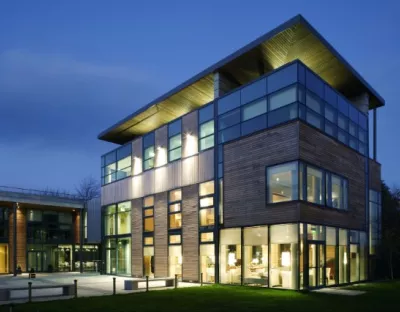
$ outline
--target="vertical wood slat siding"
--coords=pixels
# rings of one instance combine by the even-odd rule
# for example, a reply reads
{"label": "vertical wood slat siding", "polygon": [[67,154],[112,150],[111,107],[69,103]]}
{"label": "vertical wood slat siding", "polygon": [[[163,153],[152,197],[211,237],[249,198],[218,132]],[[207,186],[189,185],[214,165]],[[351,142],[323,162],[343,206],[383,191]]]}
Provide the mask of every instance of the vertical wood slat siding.
{"label": "vertical wood slat siding", "polygon": [[168,159],[168,127],[167,125],[160,128],[155,131],[155,155],[156,153],[155,160],[155,167],[159,167],[164,165],[167,163]]}
{"label": "vertical wood slat siding", "polygon": [[[26,253],[27,251],[27,238],[26,215],[26,210],[22,208],[18,208],[17,211],[16,229],[17,233],[16,244],[16,249],[17,267],[20,266],[23,272],[27,271]],[[14,216],[13,207],[9,211],[9,271],[13,273],[14,255]]]}
{"label": "vertical wood slat siding", "polygon": [[193,155],[198,153],[198,146],[197,142],[198,138],[198,111],[194,111],[182,117],[182,157],[185,158]]}
{"label": "vertical wood slat siding", "polygon": [[214,178],[214,149],[211,149],[206,151],[199,154],[198,163],[199,161],[198,170],[198,181],[199,183],[210,180]]}
{"label": "vertical wood slat siding", "polygon": [[191,185],[182,188],[182,243],[183,241],[182,250],[183,256],[182,277],[183,281],[199,281],[199,256],[198,252],[199,246],[198,234],[199,236],[198,225],[199,220],[198,205],[198,185]]}
{"label": "vertical wood slat siding", "polygon": [[75,212],[73,217],[74,233],[74,243],[80,245],[80,238],[82,233],[81,232],[81,226],[80,221],[81,223],[81,217],[79,212]]}
{"label": "vertical wood slat siding", "polygon": [[224,223],[225,227],[246,226],[273,223],[289,222],[298,220],[298,205],[295,203],[284,203],[266,207],[266,167],[275,164],[298,159],[298,136],[299,126],[298,121],[275,128],[267,130],[239,140],[224,145]]}
{"label": "vertical wood slat siding", "polygon": [[193,156],[182,160],[182,186],[184,186],[194,184],[198,182],[198,155]]}
{"label": "vertical wood slat siding", "polygon": [[142,199],[136,199],[132,201],[132,219],[131,223],[132,243],[132,275],[136,277],[143,277],[143,253],[142,238],[143,232],[142,209]]}
{"label": "vertical wood slat siding", "polygon": [[8,258],[9,268],[9,272],[12,273],[14,269],[14,264],[13,260],[14,250],[14,212],[12,207],[8,209],[9,227],[9,238],[8,242],[9,242],[8,248],[9,260]]}
{"label": "vertical wood slat siding", "polygon": [[143,157],[143,153],[142,138],[138,138],[132,142],[132,169],[133,175],[137,175],[141,173],[142,173],[143,167],[142,159]]}
{"label": "vertical wood slat siding", "polygon": [[377,191],[381,192],[381,165],[373,160],[371,159],[369,159],[369,188]]}
{"label": "vertical wood slat siding", "polygon": [[168,228],[167,230],[168,222],[168,215],[167,213],[168,209],[167,192],[163,192],[155,195],[155,205],[154,209],[155,229],[154,241],[155,247],[155,277],[164,277],[168,276]]}
{"label": "vertical wood slat siding", "polygon": [[300,159],[325,169],[342,176],[348,179],[348,199],[349,197],[348,211],[340,211],[330,208],[322,208],[313,206],[309,204],[303,204],[300,209],[301,221],[306,222],[316,222],[318,219],[320,224],[333,225],[356,229],[365,230],[366,223],[365,214],[366,216],[365,187],[365,170],[366,158],[354,151],[350,148],[339,143],[331,138],[303,123],[300,123],[299,142],[299,149]]}

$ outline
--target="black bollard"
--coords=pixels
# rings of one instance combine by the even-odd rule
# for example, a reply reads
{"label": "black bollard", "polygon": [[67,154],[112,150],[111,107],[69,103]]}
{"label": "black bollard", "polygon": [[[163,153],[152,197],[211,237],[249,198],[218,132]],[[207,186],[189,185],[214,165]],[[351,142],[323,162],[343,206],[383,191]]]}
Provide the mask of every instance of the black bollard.
{"label": "black bollard", "polygon": [[146,292],[150,291],[149,290],[149,276],[146,276]]}
{"label": "black bollard", "polygon": [[113,277],[113,295],[116,295],[116,279],[117,278]]}
{"label": "black bollard", "polygon": [[74,291],[74,297],[75,299],[78,298],[78,287],[77,289],[78,285],[77,287],[78,280],[75,279],[74,282],[75,287],[73,288],[75,288]]}
{"label": "black bollard", "polygon": [[32,302],[32,282],[28,282],[28,301],[29,303]]}

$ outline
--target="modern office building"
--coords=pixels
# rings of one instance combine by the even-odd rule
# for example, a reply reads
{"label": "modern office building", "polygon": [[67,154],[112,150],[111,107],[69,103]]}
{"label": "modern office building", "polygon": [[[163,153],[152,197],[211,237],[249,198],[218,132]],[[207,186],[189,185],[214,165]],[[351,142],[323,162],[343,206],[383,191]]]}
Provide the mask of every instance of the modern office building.
{"label": "modern office building", "polygon": [[101,219],[100,198],[95,198],[89,201],[85,201],[72,195],[6,187],[1,186],[0,191],[0,274],[27,272],[32,269],[36,272],[96,271],[99,266],[101,235]]}
{"label": "modern office building", "polygon": [[[228,56],[116,124],[99,135],[99,139],[119,144],[118,148],[102,156],[102,180],[103,242],[107,273],[131,276],[167,277],[177,275],[184,281],[202,281],[212,283],[253,285],[291,289],[306,289],[369,280],[380,232],[380,165],[376,159],[376,110],[384,105],[384,100],[302,16],[297,16]],[[369,124],[369,114],[373,116],[373,123]]]}

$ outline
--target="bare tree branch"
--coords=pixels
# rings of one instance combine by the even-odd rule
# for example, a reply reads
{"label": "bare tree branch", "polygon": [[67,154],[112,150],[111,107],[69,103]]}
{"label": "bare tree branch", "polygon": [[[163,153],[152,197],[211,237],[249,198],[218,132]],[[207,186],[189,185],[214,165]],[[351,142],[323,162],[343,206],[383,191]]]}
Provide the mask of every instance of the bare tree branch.
{"label": "bare tree branch", "polygon": [[78,196],[85,200],[86,201],[96,197],[100,197],[100,188],[101,190],[100,184],[96,179],[91,176],[88,176],[81,181],[78,186],[75,186],[75,190]]}

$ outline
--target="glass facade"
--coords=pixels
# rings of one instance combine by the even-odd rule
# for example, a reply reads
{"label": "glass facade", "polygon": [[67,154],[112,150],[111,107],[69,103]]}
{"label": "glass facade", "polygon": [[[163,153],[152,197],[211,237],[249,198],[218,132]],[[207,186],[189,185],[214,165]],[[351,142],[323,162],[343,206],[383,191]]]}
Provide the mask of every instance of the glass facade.
{"label": "glass facade", "polygon": [[127,144],[101,157],[101,161],[102,169],[101,168],[102,185],[103,185],[122,179],[126,177],[131,176],[131,155],[132,151],[131,144]]}

